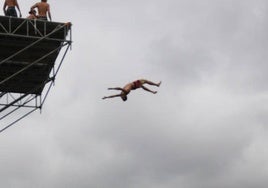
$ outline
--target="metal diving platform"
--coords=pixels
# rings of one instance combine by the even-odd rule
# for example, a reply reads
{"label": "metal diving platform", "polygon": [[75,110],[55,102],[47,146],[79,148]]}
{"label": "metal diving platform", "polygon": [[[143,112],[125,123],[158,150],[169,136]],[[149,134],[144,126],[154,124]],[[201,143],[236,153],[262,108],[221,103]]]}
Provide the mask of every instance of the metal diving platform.
{"label": "metal diving platform", "polygon": [[[41,109],[43,104],[67,53],[71,46],[72,40],[71,23],[62,23],[28,19],[0,16],[0,133],[1,131],[1,124],[8,116],[12,123],[21,119],[37,109]],[[19,117],[15,118],[11,116],[15,112]],[[23,113],[18,113],[18,111],[22,109]]]}

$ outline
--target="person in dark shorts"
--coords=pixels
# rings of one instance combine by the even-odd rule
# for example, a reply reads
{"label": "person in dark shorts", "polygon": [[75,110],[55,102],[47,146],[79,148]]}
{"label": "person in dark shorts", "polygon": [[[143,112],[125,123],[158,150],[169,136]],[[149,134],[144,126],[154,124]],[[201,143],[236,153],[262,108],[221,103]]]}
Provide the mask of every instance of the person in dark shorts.
{"label": "person in dark shorts", "polygon": [[127,84],[122,88],[118,87],[112,88],[108,88],[108,90],[121,90],[121,93],[116,95],[106,96],[101,99],[104,99],[117,97],[121,97],[122,100],[125,101],[127,100],[127,95],[131,92],[129,91],[134,90],[140,88],[144,89],[144,90],[152,93],[155,94],[157,93],[157,91],[153,91],[145,87],[144,84],[152,85],[155,86],[159,87],[161,84],[161,82],[157,83],[155,83],[151,81],[144,79],[140,79],[133,82]]}
{"label": "person in dark shorts", "polygon": [[7,16],[18,17],[15,7],[17,8],[19,12],[19,16],[22,17],[18,2],[16,1],[18,0],[5,0],[4,4],[3,9],[5,16]]}
{"label": "person in dark shorts", "polygon": [[36,7],[38,11],[38,19],[47,21],[48,20],[47,18],[47,14],[51,22],[52,20],[50,10],[50,6],[47,2],[47,0],[41,0],[41,2],[34,4],[31,8],[31,10],[34,10]]}

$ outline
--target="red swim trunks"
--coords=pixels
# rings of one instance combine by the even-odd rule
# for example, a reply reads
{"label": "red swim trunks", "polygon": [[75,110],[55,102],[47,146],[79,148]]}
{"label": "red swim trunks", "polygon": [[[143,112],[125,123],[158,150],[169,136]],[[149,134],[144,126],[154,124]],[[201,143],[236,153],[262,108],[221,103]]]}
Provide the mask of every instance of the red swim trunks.
{"label": "red swim trunks", "polygon": [[140,80],[136,80],[138,81],[134,81],[132,87],[133,91],[134,90],[141,87],[142,84]]}

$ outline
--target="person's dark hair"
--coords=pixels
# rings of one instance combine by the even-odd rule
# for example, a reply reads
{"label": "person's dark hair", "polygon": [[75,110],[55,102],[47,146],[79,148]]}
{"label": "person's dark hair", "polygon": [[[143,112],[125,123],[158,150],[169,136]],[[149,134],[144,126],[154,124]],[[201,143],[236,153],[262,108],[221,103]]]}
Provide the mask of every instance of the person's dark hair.
{"label": "person's dark hair", "polygon": [[29,14],[36,14],[36,10],[31,10],[30,9]]}
{"label": "person's dark hair", "polygon": [[123,94],[122,96],[121,94],[121,98],[123,101],[127,101],[127,95]]}

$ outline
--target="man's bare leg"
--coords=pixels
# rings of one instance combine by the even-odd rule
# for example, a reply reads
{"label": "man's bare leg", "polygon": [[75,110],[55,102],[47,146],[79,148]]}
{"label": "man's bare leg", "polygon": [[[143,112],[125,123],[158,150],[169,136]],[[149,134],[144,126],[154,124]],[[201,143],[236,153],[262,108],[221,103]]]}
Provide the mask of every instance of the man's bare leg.
{"label": "man's bare leg", "polygon": [[153,91],[149,89],[144,86],[142,86],[140,87],[144,89],[144,90],[152,93],[155,94],[157,93],[157,91]]}
{"label": "man's bare leg", "polygon": [[145,79],[141,79],[141,81],[142,83],[151,85],[159,87],[161,84],[161,80],[159,83],[155,83],[151,81]]}

